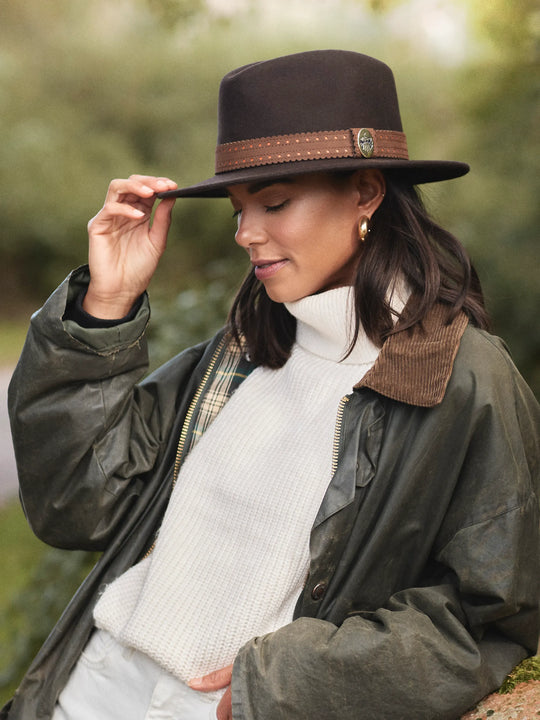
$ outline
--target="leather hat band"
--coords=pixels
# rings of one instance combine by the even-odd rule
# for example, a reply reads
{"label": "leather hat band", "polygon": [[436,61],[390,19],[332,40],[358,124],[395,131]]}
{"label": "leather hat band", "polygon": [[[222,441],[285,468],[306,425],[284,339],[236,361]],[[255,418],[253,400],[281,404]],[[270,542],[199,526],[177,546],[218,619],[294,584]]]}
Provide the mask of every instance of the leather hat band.
{"label": "leather hat band", "polygon": [[216,173],[222,173],[238,169],[298,161],[337,158],[391,158],[408,159],[406,136],[403,132],[366,128],[351,128],[346,130],[300,133],[259,138],[218,145],[216,151]]}

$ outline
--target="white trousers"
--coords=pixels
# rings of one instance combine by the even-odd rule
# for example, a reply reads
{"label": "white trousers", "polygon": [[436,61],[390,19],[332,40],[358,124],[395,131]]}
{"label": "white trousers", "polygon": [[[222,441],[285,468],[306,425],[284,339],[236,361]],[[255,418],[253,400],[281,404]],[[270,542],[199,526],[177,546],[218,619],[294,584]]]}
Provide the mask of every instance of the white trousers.
{"label": "white trousers", "polygon": [[216,710],[221,693],[208,694],[195,691],[163,669],[150,658],[139,651],[123,647],[107,631],[95,629],[58,700],[52,720],[216,720]]}

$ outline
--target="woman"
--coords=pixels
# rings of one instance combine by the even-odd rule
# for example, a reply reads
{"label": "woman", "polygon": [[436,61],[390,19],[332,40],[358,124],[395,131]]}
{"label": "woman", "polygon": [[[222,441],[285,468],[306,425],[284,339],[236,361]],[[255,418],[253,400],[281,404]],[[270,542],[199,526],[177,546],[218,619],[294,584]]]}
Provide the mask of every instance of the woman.
{"label": "woman", "polygon": [[[138,176],[111,182],[104,207],[89,224],[89,268],[74,272],[36,315],[10,389],[11,415],[24,509],[36,534],[54,546],[103,550],[103,555],[36,658],[5,717],[14,718],[270,718],[456,718],[498,685],[517,662],[536,649],[538,634],[538,406],[499,341],[489,335],[479,283],[460,244],[427,216],[412,185],[458,177],[469,170],[462,162],[409,161],[391,70],[376,60],[348,51],[315,51],[249,65],[228,74],[221,83],[215,177],[181,190],[170,179]],[[233,305],[227,328],[210,341],[185,351],[137,385],[147,366],[143,333],[149,316],[145,290],[165,247],[171,209],[175,197],[229,196],[238,222],[236,241],[248,252],[252,268]],[[149,227],[156,196],[163,198]]]}

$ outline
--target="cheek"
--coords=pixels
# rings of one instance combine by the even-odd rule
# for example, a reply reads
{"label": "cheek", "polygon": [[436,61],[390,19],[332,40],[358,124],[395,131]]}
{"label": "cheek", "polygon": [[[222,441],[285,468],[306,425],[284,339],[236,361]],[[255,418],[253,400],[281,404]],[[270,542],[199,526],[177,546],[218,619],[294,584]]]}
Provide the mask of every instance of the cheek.
{"label": "cheek", "polygon": [[334,223],[328,228],[328,232],[324,236],[324,240],[321,244],[321,252],[325,253],[329,263],[333,263],[337,265],[342,265],[349,261],[353,261],[358,255],[360,250],[356,224],[345,222],[341,218],[341,222]]}
{"label": "cheek", "polygon": [[338,238],[334,236],[331,246],[326,248],[326,253],[322,260],[325,264],[326,272],[329,277],[334,279],[339,284],[348,284],[353,282],[355,270],[359,261],[360,251],[358,242],[349,229],[344,228],[343,235]]}

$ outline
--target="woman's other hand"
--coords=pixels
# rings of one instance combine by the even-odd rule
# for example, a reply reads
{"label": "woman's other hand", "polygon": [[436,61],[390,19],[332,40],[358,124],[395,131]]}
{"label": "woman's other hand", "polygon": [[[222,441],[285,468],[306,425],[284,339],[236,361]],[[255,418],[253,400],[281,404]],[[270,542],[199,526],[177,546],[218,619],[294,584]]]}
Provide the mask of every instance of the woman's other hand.
{"label": "woman's other hand", "polygon": [[88,222],[89,242],[89,263],[91,280],[82,306],[90,315],[103,319],[119,319],[127,314],[136,300],[147,288],[166,246],[174,198],[161,201],[156,209],[152,224],[151,215],[158,192],[176,189],[177,183],[167,178],[138,175],[133,175],[126,179],[115,179],[110,183],[103,208]]}
{"label": "woman's other hand", "polygon": [[232,664],[223,668],[213,672],[201,678],[193,679],[188,683],[191,688],[203,692],[209,692],[222,689],[227,688],[217,707],[217,720],[232,720],[232,700],[230,682],[231,684],[233,666]]}

